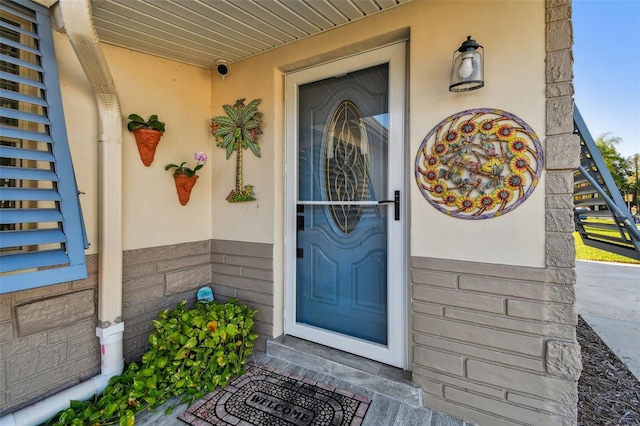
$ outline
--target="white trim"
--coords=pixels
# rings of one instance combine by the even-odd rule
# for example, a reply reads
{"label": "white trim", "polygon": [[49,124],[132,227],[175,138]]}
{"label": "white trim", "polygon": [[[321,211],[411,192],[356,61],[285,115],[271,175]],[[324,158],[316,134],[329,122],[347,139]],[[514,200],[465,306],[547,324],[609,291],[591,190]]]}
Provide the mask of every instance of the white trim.
{"label": "white trim", "polygon": [[[285,274],[285,334],[291,334],[329,346],[402,368],[408,368],[408,319],[407,258],[407,203],[405,123],[405,58],[406,44],[402,42],[289,74],[285,78],[285,118],[285,254],[284,258]],[[389,111],[388,194],[380,198],[393,199],[394,190],[401,190],[401,221],[395,221],[393,213],[388,215],[388,330],[388,342],[387,346],[372,343],[295,322],[296,302],[295,293],[296,261],[295,231],[297,192],[297,145],[298,125],[297,121],[298,87],[307,83],[378,65],[389,62]]]}

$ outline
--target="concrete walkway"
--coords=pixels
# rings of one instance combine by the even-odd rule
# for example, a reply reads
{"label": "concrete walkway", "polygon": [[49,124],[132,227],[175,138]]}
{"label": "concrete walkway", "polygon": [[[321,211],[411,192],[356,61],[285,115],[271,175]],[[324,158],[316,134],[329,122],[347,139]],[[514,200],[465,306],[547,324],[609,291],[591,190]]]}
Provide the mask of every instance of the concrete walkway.
{"label": "concrete walkway", "polygon": [[636,377],[640,379],[640,265],[601,262],[583,261],[576,260],[577,280],[576,284],[577,312],[601,338]]}

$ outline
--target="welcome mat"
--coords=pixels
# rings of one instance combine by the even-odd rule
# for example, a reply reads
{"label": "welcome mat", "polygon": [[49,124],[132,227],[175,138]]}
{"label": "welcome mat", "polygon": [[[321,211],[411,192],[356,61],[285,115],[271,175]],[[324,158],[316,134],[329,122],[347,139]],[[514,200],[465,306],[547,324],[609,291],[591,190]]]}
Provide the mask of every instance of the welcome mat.
{"label": "welcome mat", "polygon": [[254,426],[356,426],[361,424],[370,404],[371,399],[307,378],[275,370],[267,366],[253,365],[247,368],[246,374],[235,379],[226,386],[206,395],[177,417],[188,424],[195,426],[217,425]]}

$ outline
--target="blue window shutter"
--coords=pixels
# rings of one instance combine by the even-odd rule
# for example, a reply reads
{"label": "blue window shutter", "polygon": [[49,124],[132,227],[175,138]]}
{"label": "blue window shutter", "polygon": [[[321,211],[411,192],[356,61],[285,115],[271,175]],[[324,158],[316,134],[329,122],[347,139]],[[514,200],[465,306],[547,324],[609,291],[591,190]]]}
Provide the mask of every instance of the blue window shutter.
{"label": "blue window shutter", "polygon": [[68,144],[49,14],[49,10],[28,0],[4,0],[0,5],[0,251],[0,294],[87,278],[87,272],[84,251],[88,246],[78,195],[78,191]]}

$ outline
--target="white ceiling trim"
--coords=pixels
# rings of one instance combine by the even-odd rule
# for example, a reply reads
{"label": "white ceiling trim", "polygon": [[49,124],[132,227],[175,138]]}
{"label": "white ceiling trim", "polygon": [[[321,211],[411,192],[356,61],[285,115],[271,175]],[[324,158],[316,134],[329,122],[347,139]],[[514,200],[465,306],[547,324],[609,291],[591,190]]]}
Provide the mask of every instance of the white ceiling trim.
{"label": "white ceiling trim", "polygon": [[[92,0],[93,18],[99,38],[103,42],[157,56],[206,68],[215,68],[217,60],[225,60],[232,63],[355,21],[410,1],[406,0]],[[49,6],[56,0],[36,0]]]}

